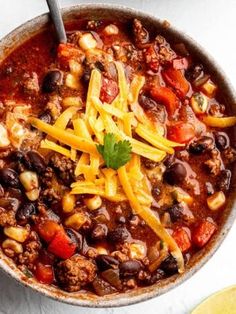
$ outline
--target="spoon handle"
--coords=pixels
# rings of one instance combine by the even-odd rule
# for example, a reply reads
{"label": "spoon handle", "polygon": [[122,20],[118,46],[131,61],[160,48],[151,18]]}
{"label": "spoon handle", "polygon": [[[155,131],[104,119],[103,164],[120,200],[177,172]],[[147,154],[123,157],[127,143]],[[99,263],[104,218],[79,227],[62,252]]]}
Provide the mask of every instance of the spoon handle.
{"label": "spoon handle", "polygon": [[66,43],[67,41],[66,33],[65,30],[59,5],[58,0],[46,0],[49,8],[51,17],[53,21],[56,31],[58,39],[60,43]]}

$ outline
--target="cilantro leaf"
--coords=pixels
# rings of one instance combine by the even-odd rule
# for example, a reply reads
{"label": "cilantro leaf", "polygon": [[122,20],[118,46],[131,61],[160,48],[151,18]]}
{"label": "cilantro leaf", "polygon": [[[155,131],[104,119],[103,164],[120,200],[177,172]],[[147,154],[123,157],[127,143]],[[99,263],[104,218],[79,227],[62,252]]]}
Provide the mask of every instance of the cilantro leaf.
{"label": "cilantro leaf", "polygon": [[100,154],[102,155],[104,160],[107,167],[116,170],[127,163],[131,158],[131,150],[132,148],[130,142],[127,140],[116,142],[115,136],[113,133],[109,133],[104,136],[104,145],[97,145],[97,149]]}

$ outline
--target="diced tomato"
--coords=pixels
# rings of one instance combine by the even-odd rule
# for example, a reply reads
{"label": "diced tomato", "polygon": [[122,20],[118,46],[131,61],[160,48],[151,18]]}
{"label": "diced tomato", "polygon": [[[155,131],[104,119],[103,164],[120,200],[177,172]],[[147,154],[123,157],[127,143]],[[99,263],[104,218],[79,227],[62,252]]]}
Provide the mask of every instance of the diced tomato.
{"label": "diced tomato", "polygon": [[168,129],[168,131],[167,138],[171,140],[179,143],[184,144],[188,143],[190,140],[194,138],[195,134],[195,130],[194,126],[190,123],[180,121],[176,123],[171,125]]}
{"label": "diced tomato", "polygon": [[42,222],[37,226],[37,230],[41,238],[47,242],[50,242],[58,231],[62,229],[62,228],[59,224],[52,220],[46,220]]}
{"label": "diced tomato", "polygon": [[175,229],[172,235],[172,236],[176,242],[182,252],[186,252],[191,246],[191,242],[188,234],[186,230],[182,228],[179,227]]}
{"label": "diced tomato", "polygon": [[188,65],[189,63],[187,58],[183,57],[184,58],[177,58],[172,61],[173,68],[177,70],[181,70],[189,68],[188,67]]}
{"label": "diced tomato", "polygon": [[78,59],[82,56],[82,52],[72,44],[68,43],[62,43],[58,45],[57,55],[59,60],[62,65],[67,66],[69,62],[69,60],[74,59]]}
{"label": "diced tomato", "polygon": [[150,46],[146,51],[145,53],[145,57],[146,63],[149,69],[153,71],[153,72],[157,72],[159,69],[159,62],[156,51],[155,50],[154,46]]}
{"label": "diced tomato", "polygon": [[63,259],[67,259],[71,257],[75,252],[76,248],[76,244],[73,242],[71,240],[64,230],[59,230],[61,231],[58,231],[50,243],[48,247],[48,251],[52,253],[56,256]]}
{"label": "diced tomato", "polygon": [[173,68],[169,68],[169,69],[162,71],[162,75],[165,82],[176,90],[176,92],[180,98],[184,98],[188,92],[189,90],[189,84],[188,82],[182,73],[181,70],[177,70]]}
{"label": "diced tomato", "polygon": [[216,230],[217,229],[216,224],[207,220],[203,220],[197,225],[193,231],[192,236],[193,243],[198,247],[200,248],[204,246],[210,239]]}
{"label": "diced tomato", "polygon": [[39,282],[46,284],[52,284],[54,280],[54,275],[52,266],[49,265],[45,265],[40,262],[39,261],[36,265],[35,274],[35,276]]}
{"label": "diced tomato", "polygon": [[180,105],[179,99],[178,98],[172,90],[166,87],[159,86],[155,86],[157,87],[153,87],[150,91],[150,94],[151,96],[155,101],[163,103],[166,107],[167,111],[169,115],[173,115]]}
{"label": "diced tomato", "polygon": [[110,104],[115,98],[118,95],[119,91],[117,83],[113,80],[107,78],[103,78],[102,80],[102,84],[100,96],[100,100],[103,102],[109,103]]}

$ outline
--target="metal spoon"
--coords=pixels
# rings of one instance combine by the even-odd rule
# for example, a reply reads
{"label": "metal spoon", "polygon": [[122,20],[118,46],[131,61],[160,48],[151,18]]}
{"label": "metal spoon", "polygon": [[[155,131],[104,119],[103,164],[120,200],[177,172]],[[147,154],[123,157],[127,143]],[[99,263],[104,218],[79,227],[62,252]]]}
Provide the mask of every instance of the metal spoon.
{"label": "metal spoon", "polygon": [[46,0],[49,8],[50,14],[54,24],[59,42],[62,43],[66,43],[67,41],[66,33],[65,30],[59,5],[58,0]]}

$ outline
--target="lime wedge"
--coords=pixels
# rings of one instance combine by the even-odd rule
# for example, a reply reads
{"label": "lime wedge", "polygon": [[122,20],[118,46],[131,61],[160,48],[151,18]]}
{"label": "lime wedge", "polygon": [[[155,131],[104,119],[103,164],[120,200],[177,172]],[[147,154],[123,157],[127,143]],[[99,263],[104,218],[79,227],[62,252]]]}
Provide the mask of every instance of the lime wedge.
{"label": "lime wedge", "polygon": [[226,288],[212,295],[205,300],[192,311],[191,314],[236,314],[236,287],[235,285]]}

